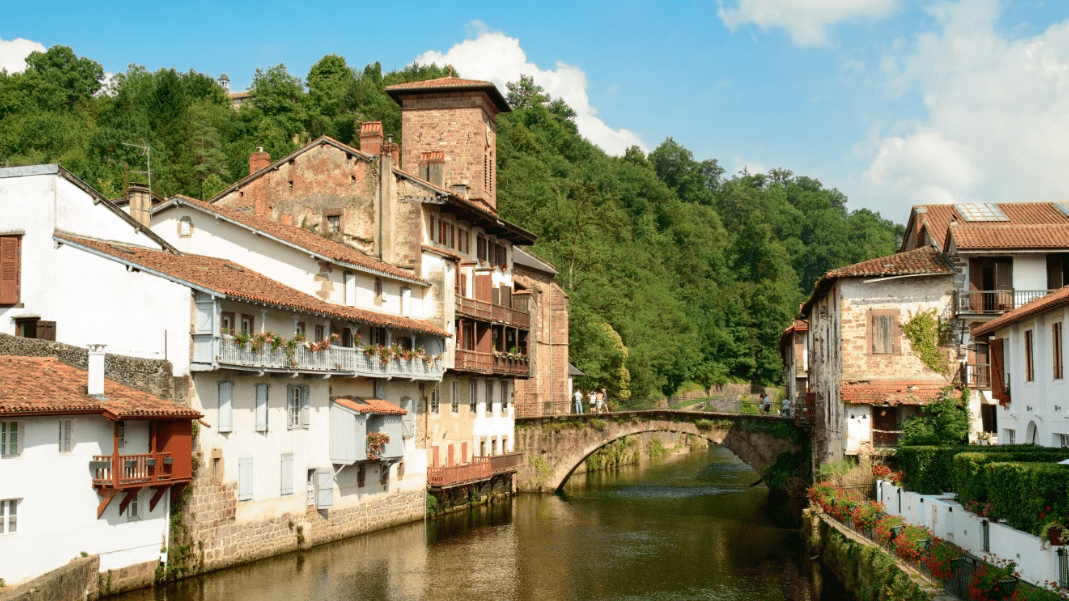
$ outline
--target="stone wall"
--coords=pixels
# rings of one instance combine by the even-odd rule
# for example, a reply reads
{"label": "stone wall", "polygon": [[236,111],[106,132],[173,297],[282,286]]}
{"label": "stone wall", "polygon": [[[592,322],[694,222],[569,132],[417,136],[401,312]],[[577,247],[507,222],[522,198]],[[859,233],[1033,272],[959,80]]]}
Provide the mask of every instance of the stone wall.
{"label": "stone wall", "polygon": [[99,568],[99,556],[93,555],[87,557],[75,558],[68,564],[20,585],[0,591],[0,601],[84,601],[87,597],[87,593],[95,592],[97,575]]}
{"label": "stone wall", "polygon": [[[171,363],[165,360],[147,359],[109,354],[105,356],[105,378],[145,392],[166,400],[172,400],[188,405],[188,383],[185,377],[174,378]],[[0,333],[0,355],[43,357],[54,357],[60,362],[82,370],[88,370],[88,349],[52,341],[23,338]]]}
{"label": "stone wall", "polygon": [[259,520],[238,522],[236,483],[224,484],[202,477],[195,480],[183,517],[189,526],[195,558],[200,563],[194,571],[209,571],[289,552],[308,547],[421,519],[425,512],[425,493],[421,491],[399,492],[381,495],[350,508],[316,511],[312,506],[304,513],[287,513]]}
{"label": "stone wall", "polygon": [[531,376],[529,380],[516,379],[515,401],[516,417],[529,417],[570,413],[570,399],[568,383],[569,327],[568,298],[562,288],[554,282],[553,274],[516,266],[512,275],[516,282],[531,291],[531,335],[534,339],[529,351],[531,355]]}

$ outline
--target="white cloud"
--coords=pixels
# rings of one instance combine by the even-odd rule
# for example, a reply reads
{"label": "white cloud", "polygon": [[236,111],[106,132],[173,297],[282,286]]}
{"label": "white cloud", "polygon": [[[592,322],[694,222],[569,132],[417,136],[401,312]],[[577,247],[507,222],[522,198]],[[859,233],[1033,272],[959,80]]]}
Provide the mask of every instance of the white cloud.
{"label": "white cloud", "polygon": [[738,5],[732,9],[725,9],[723,0],[718,0],[718,15],[723,23],[733,32],[749,22],[765,30],[772,28],[783,28],[798,46],[823,46],[829,44],[825,29],[832,24],[853,18],[880,18],[890,13],[895,8],[896,0],[738,0]]}
{"label": "white cloud", "polygon": [[40,43],[20,38],[9,41],[0,39],[0,70],[6,70],[9,74],[18,73],[24,71],[27,66],[25,62],[25,58],[34,51],[45,52],[47,49]]}
{"label": "white cloud", "polygon": [[939,4],[930,11],[941,25],[941,32],[919,34],[904,56],[885,61],[892,90],[920,93],[928,112],[926,119],[878,139],[874,158],[860,178],[853,199],[894,219],[904,219],[904,210],[911,204],[946,202],[987,202],[1040,201],[1069,198],[1069,180],[1065,176],[1069,162],[1069,20],[1053,25],[1036,36],[1009,41],[995,30],[999,0],[964,0],[956,4]]}
{"label": "white cloud", "polygon": [[766,165],[758,161],[746,160],[740,157],[733,158],[734,174],[739,174],[746,173],[751,175],[756,174],[767,174],[770,170]]}
{"label": "white cloud", "polygon": [[647,147],[635,132],[624,129],[614,129],[605,124],[598,116],[587,95],[588,82],[585,73],[577,67],[557,62],[554,69],[544,70],[528,60],[517,38],[510,37],[498,32],[491,32],[480,21],[473,21],[469,26],[469,39],[455,45],[446,52],[428,51],[416,58],[415,62],[423,64],[453,65],[464,78],[489,81],[495,84],[503,94],[507,94],[506,83],[518,81],[521,75],[528,75],[553,98],[562,98],[576,113],[575,121],[580,134],[610,154],[621,155],[629,146],[638,145],[646,152]]}

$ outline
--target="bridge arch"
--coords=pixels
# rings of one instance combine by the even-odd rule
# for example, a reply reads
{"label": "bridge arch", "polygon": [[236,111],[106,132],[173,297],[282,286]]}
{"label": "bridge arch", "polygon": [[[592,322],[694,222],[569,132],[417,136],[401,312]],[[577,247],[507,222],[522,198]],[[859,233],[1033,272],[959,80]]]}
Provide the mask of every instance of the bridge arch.
{"label": "bridge arch", "polygon": [[700,437],[725,447],[761,474],[785,453],[795,455],[802,452],[805,433],[798,429],[790,420],[774,416],[725,414],[684,411],[653,410],[600,414],[570,415],[516,419],[515,450],[524,453],[526,462],[517,475],[517,490],[532,492],[553,492],[559,490],[579,465],[596,450],[615,440],[637,434],[657,432],[682,433]]}

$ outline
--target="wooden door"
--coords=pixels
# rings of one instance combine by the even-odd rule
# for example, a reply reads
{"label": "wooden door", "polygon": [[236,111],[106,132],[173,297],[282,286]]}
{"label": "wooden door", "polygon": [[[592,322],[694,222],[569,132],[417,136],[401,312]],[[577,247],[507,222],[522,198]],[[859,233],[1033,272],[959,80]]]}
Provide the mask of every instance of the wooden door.
{"label": "wooden door", "polygon": [[897,430],[897,407],[872,407],[872,442],[874,447],[891,447],[897,444],[898,435],[895,431]]}

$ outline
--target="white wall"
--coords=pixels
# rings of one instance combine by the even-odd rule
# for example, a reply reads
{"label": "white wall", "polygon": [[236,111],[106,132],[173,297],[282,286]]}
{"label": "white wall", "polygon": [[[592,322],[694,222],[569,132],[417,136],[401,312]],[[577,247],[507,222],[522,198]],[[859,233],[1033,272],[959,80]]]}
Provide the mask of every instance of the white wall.
{"label": "white wall", "polygon": [[[473,423],[473,436],[475,452],[477,455],[480,441],[485,438],[487,442],[488,453],[491,447],[489,440],[498,440],[497,448],[499,453],[511,451],[514,445],[515,417],[514,395],[515,391],[514,381],[505,380],[492,380],[494,388],[493,404],[487,407],[486,400],[486,380],[477,380],[477,397],[478,403],[477,410]],[[508,408],[506,412],[501,412],[501,382],[508,382]]]}
{"label": "white wall", "polygon": [[[9,585],[29,579],[66,564],[82,552],[101,555],[101,571],[161,559],[161,547],[168,534],[168,494],[149,512],[150,489],[141,491],[139,497],[139,519],[130,520],[126,514],[119,516],[119,508],[125,493],[116,496],[100,519],[95,516],[100,499],[92,483],[89,465],[93,455],[111,453],[114,434],[113,423],[97,415],[74,415],[73,453],[60,454],[58,444],[59,416],[20,419],[26,443],[20,456],[0,458],[0,499],[20,499],[18,533],[0,536],[0,557],[5,558],[0,573]],[[148,453],[147,423],[126,421],[128,444],[124,454]]]}

